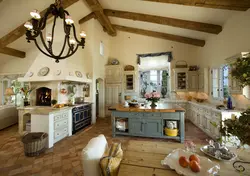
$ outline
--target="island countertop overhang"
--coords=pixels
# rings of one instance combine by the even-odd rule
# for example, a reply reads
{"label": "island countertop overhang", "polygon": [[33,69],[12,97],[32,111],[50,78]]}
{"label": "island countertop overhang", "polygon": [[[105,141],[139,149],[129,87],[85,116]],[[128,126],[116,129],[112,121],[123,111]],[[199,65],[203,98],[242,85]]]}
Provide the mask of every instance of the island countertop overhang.
{"label": "island countertop overhang", "polygon": [[124,105],[122,104],[118,104],[109,108],[109,110],[113,111],[130,112],[185,112],[185,109],[184,109],[178,105],[174,104],[166,103],[159,103],[158,102],[157,107],[153,108],[150,107],[150,105],[135,107],[124,107]]}

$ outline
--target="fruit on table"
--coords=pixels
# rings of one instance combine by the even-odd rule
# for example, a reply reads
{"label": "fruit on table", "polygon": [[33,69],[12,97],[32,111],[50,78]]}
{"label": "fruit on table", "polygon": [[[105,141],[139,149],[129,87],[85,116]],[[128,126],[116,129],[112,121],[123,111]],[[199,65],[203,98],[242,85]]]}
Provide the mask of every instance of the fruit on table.
{"label": "fruit on table", "polygon": [[197,161],[193,160],[189,162],[191,163],[189,165],[191,170],[196,173],[199,172],[200,172],[201,168],[201,167]]}
{"label": "fruit on table", "polygon": [[181,156],[179,159],[179,162],[180,166],[185,167],[183,168],[187,168],[189,166],[189,162],[187,158],[185,156]]}
{"label": "fruit on table", "polygon": [[194,160],[195,161],[198,163],[200,163],[200,160],[196,155],[192,154],[191,156],[190,154],[189,160],[190,162]]}

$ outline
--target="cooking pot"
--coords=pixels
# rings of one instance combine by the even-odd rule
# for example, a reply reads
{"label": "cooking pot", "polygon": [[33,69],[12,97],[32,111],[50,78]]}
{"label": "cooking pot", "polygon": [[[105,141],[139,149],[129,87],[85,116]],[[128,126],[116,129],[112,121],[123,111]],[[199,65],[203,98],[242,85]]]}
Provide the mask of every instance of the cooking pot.
{"label": "cooking pot", "polygon": [[75,99],[75,103],[78,104],[83,104],[84,102],[84,97],[76,97]]}

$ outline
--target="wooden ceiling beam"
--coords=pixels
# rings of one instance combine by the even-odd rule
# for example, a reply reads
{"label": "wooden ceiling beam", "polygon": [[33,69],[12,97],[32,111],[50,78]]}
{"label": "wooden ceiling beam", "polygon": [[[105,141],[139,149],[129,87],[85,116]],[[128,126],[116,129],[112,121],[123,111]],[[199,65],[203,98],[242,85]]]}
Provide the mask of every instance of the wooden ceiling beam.
{"label": "wooden ceiling beam", "polygon": [[[13,42],[22,36],[26,33],[26,30],[24,26],[24,23],[22,24],[12,31],[4,36],[0,39],[0,47],[2,48]],[[64,0],[63,3],[63,8],[65,8],[65,9],[78,1],[80,0]],[[40,13],[42,17],[45,13],[46,13],[47,9],[44,10]]]}
{"label": "wooden ceiling beam", "polygon": [[7,47],[3,47],[5,48],[0,48],[0,53],[16,57],[21,58],[25,58],[26,54],[25,52],[14,49]]}
{"label": "wooden ceiling beam", "polygon": [[146,1],[157,2],[164,3],[168,3],[182,5],[192,6],[209,8],[222,9],[228,10],[245,11],[249,9],[250,7],[250,1],[248,0],[143,0]]}
{"label": "wooden ceiling beam", "polygon": [[114,27],[112,25],[108,17],[105,15],[102,7],[98,0],[85,0],[91,9],[94,13],[97,19],[102,26],[103,26],[105,32],[106,30],[108,34],[112,36],[116,36],[116,31]]}
{"label": "wooden ceiling beam", "polygon": [[198,31],[215,34],[219,34],[222,30],[222,26],[211,24],[204,23],[191,21],[184,20],[158,16],[145,14],[131,12],[121,11],[116,10],[104,9],[104,13],[108,16],[116,17],[120,18],[129,19],[137,21],[141,21],[165,25],[176,27],[193,30]]}
{"label": "wooden ceiling beam", "polygon": [[181,36],[175,35],[164,33],[152,31],[141,29],[129,27],[117,25],[112,25],[118,30],[133,33],[148,36],[162,39],[169,40],[182,43],[198,46],[203,47],[205,45],[205,41],[203,40],[195,39]]}
{"label": "wooden ceiling beam", "polygon": [[92,12],[91,13],[79,20],[79,24],[85,23],[86,22],[92,19],[92,18],[96,18],[95,14],[96,13]]}

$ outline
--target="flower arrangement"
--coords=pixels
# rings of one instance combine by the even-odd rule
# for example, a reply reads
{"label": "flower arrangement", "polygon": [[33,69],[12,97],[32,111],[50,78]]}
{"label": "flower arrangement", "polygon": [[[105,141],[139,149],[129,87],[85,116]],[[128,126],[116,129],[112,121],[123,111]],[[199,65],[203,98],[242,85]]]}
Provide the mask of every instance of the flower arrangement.
{"label": "flower arrangement", "polygon": [[158,105],[154,104],[160,100],[160,94],[154,91],[150,93],[146,93],[145,96],[146,100],[151,101],[151,107],[155,107]]}
{"label": "flower arrangement", "polygon": [[31,87],[31,88],[28,86],[24,86],[26,87],[22,87],[20,90],[23,92],[25,99],[27,99],[29,95],[35,88],[36,87]]}
{"label": "flower arrangement", "polygon": [[231,63],[232,71],[232,77],[238,80],[242,87],[244,87],[250,85],[250,56],[243,58],[236,59],[238,60],[232,64]]}

